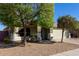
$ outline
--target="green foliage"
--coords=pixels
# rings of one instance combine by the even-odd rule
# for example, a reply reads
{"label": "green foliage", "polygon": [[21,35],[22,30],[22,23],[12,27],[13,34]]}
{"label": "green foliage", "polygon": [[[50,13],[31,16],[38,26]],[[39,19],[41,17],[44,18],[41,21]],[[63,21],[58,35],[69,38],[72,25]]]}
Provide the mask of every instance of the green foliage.
{"label": "green foliage", "polygon": [[5,44],[9,44],[11,42],[9,38],[10,37],[5,37],[3,41]]}
{"label": "green foliage", "polygon": [[77,29],[79,29],[79,21],[77,24]]}
{"label": "green foliage", "polygon": [[15,8],[16,10],[15,5],[17,4],[10,4],[4,3],[6,4],[0,4],[0,21],[5,25],[9,27],[13,27],[18,24],[17,23],[16,21],[18,18],[16,15],[16,13]]}
{"label": "green foliage", "polygon": [[47,3],[45,4],[41,4],[39,9],[40,9],[38,18],[39,20],[38,21],[39,25],[40,25],[45,28],[49,28],[53,26],[53,12],[54,14],[53,8],[53,4],[49,4]]}
{"label": "green foliage", "polygon": [[[29,19],[33,16],[31,15],[32,13],[32,8],[29,6],[22,4],[9,4],[5,3],[7,4],[0,4],[0,20],[3,24],[9,26],[7,27],[11,27],[20,26],[21,24],[20,19]],[[21,13],[20,14],[20,15],[17,14]],[[28,11],[28,12],[27,13],[27,11]]]}
{"label": "green foliage", "polygon": [[79,29],[79,21],[75,21],[75,29]]}
{"label": "green foliage", "polygon": [[[22,24],[22,20],[30,20],[34,19],[33,16],[34,16],[33,9],[31,5],[27,4],[19,4],[21,3],[17,4],[13,4],[15,3],[11,4],[6,3],[4,4],[0,4],[0,21],[5,25],[9,27],[21,26]],[[53,8],[53,4],[49,4],[45,3],[47,4],[40,4],[40,6],[39,10],[40,10],[38,15],[34,15],[37,16],[38,16],[39,21],[38,19],[39,26],[40,24],[42,27],[49,28],[53,26],[53,12],[54,14]]]}
{"label": "green foliage", "polygon": [[75,18],[69,15],[65,16],[63,16],[58,18],[58,28],[62,28],[69,29],[75,29]]}
{"label": "green foliage", "polygon": [[17,4],[16,8],[17,6],[16,10],[17,8],[17,16],[20,18],[17,20],[21,22],[21,26],[22,25],[22,21],[32,20],[32,13],[33,11],[31,6],[30,5],[22,4]]}

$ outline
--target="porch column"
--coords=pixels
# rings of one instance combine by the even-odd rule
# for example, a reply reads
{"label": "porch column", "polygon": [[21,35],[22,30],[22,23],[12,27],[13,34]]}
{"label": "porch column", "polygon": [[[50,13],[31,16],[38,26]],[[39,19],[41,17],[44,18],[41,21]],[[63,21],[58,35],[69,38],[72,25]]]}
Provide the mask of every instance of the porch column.
{"label": "porch column", "polygon": [[42,40],[41,35],[41,27],[39,26],[37,26],[37,40],[40,41]]}
{"label": "porch column", "polygon": [[50,28],[49,38],[51,42],[53,39],[53,28]]}
{"label": "porch column", "polygon": [[69,32],[68,34],[68,38],[70,39],[71,38],[71,34]]}
{"label": "porch column", "polygon": [[21,42],[21,37],[18,35],[19,27],[16,27],[14,31],[13,37],[12,41],[15,42]]}

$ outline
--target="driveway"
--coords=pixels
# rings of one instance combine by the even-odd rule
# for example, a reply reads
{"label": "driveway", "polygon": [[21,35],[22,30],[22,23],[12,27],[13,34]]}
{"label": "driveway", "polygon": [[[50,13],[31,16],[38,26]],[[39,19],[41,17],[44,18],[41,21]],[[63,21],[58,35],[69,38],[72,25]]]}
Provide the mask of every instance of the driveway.
{"label": "driveway", "polygon": [[64,42],[75,44],[78,44],[79,46],[79,38],[72,38],[70,39],[64,39]]}
{"label": "driveway", "polygon": [[76,49],[64,52],[53,55],[54,56],[79,56],[79,48],[77,49]]}
{"label": "driveway", "polygon": [[[60,53],[53,55],[54,56],[79,56],[79,48],[72,50]],[[77,38],[72,38],[74,39],[64,39],[64,42],[75,44],[79,45],[79,38],[75,39]]]}

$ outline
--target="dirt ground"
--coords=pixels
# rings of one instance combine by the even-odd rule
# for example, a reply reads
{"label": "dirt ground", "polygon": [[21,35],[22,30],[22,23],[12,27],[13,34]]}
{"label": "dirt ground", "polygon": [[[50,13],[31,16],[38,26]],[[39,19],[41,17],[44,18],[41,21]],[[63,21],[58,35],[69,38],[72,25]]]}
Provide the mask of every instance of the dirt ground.
{"label": "dirt ground", "polygon": [[79,48],[79,45],[72,44],[68,43],[56,43],[46,44],[32,43],[27,43],[25,47],[15,46],[17,47],[6,47],[4,48],[0,47],[0,55],[3,56],[47,56],[52,55],[58,53],[59,53],[70,50],[74,49]]}

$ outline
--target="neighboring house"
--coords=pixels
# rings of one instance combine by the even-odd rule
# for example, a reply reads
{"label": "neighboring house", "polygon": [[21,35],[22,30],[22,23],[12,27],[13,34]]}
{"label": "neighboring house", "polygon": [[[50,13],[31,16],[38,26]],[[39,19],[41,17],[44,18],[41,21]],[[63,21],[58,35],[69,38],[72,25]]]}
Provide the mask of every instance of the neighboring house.
{"label": "neighboring house", "polygon": [[71,34],[71,38],[79,38],[79,29],[74,29],[76,30],[71,30],[70,32]]}

